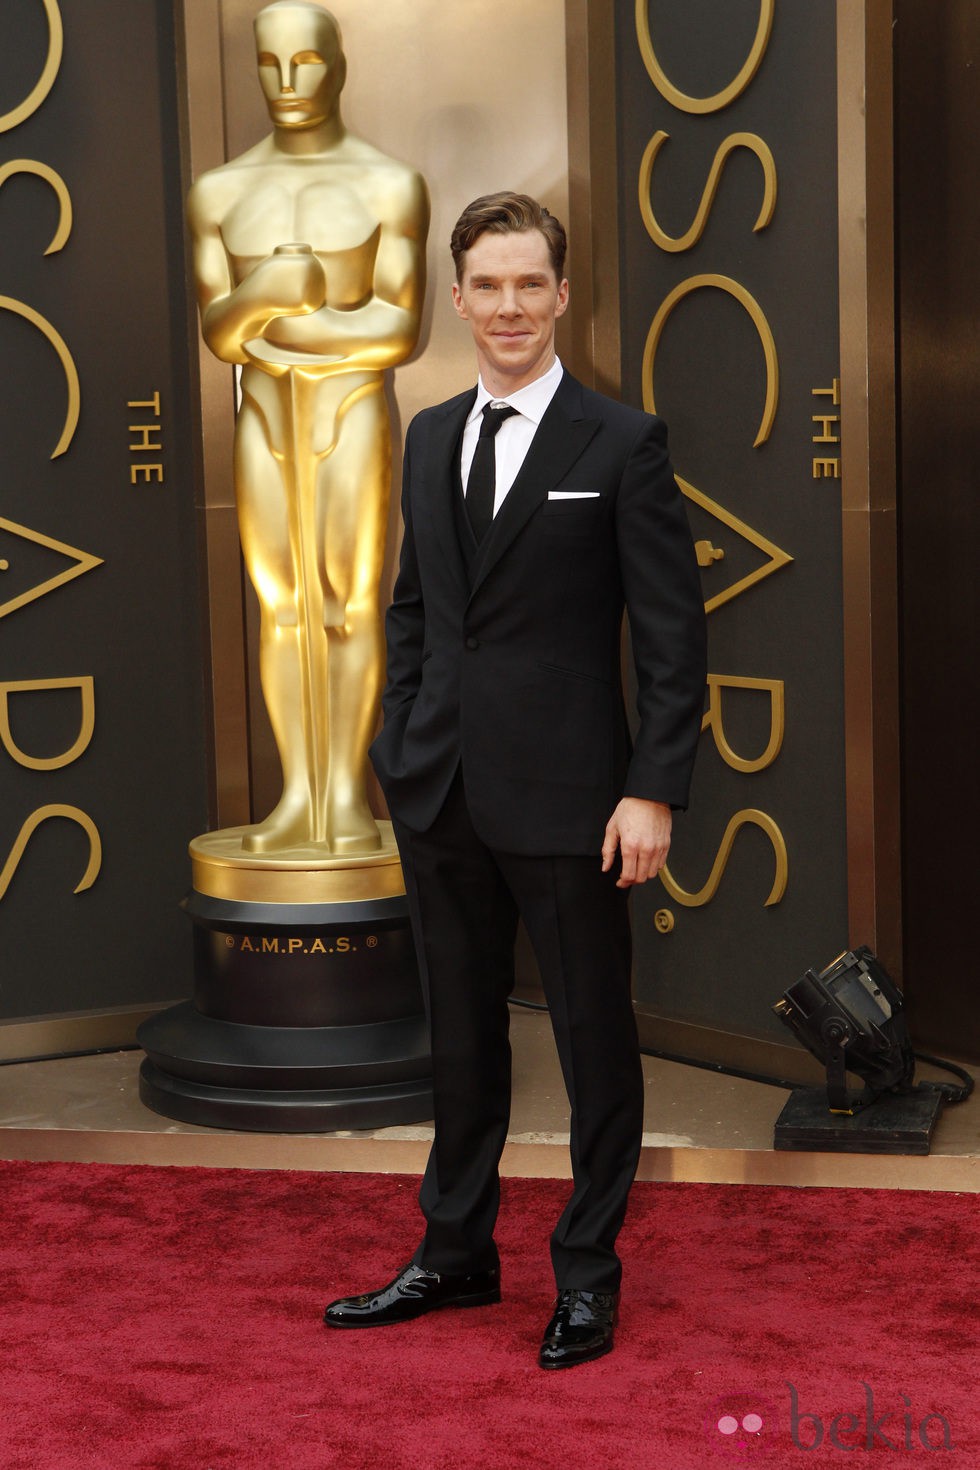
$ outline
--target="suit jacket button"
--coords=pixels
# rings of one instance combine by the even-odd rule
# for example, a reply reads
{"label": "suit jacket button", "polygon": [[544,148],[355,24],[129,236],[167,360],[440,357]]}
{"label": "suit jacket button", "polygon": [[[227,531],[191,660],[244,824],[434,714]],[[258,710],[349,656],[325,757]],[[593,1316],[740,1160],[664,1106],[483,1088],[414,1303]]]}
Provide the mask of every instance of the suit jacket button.
{"label": "suit jacket button", "polygon": [[471,636],[466,638],[465,643],[466,648],[470,650],[475,650],[479,648],[479,640],[476,638]]}

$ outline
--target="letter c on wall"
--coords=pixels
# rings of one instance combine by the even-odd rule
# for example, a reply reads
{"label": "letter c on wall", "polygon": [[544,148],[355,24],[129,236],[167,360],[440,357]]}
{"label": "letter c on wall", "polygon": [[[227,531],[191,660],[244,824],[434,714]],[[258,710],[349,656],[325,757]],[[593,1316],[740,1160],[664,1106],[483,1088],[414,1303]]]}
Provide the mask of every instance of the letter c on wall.
{"label": "letter c on wall", "polygon": [[743,306],[757,330],[763,347],[766,367],[766,396],[762,419],[752,447],[759,447],[770,435],[778,404],[778,361],[774,337],[764,314],[757,301],[741,284],[729,277],[711,273],[693,276],[680,283],[664,299],[657,311],[649,330],[643,356],[642,379],[644,408],[650,413],[656,413],[653,386],[653,373],[655,357],[666,322],[676,305],[686,296],[699,289],[712,287],[728,293]]}

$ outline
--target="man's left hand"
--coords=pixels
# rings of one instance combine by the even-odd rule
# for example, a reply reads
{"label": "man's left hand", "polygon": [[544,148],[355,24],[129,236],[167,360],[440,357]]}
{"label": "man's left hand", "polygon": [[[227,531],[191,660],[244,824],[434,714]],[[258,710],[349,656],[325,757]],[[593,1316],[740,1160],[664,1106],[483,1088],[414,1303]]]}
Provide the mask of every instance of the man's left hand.
{"label": "man's left hand", "polygon": [[623,797],[607,823],[602,850],[602,872],[610,871],[618,847],[622,860],[622,871],[616,886],[624,888],[643,883],[657,875],[666,860],[670,844],[672,814],[670,806],[663,803],[634,797]]}

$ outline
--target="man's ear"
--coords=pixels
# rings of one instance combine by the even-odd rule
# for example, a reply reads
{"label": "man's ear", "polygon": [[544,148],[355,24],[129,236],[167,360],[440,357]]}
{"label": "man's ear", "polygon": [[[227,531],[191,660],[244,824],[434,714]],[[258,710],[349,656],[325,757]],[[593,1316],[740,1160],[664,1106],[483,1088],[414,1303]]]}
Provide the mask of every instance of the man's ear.
{"label": "man's ear", "polygon": [[558,289],[555,312],[556,317],[563,315],[567,308],[569,297],[569,286],[567,278],[563,278],[559,285]]}
{"label": "man's ear", "polygon": [[468,320],[468,314],[463,296],[458,283],[454,281],[452,285],[452,297],[454,307],[459,317],[464,320]]}

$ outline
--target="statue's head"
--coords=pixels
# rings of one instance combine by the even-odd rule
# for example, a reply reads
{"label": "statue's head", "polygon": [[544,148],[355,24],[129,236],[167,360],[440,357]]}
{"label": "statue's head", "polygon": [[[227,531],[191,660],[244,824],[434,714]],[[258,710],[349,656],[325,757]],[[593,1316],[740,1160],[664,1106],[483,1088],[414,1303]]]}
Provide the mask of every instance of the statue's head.
{"label": "statue's head", "polygon": [[259,77],[274,126],[290,129],[311,128],[335,113],[346,76],[346,64],[339,25],[331,13],[311,0],[276,0],[259,11],[254,22]]}

